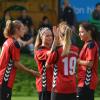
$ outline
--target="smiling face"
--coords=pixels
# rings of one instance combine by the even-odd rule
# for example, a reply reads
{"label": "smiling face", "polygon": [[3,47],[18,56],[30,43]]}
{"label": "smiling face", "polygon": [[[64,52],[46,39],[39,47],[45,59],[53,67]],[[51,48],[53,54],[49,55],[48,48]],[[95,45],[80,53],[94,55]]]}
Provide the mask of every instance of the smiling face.
{"label": "smiling face", "polygon": [[48,29],[47,29],[42,33],[41,34],[42,45],[44,45],[46,47],[51,47],[53,41],[53,37],[52,32]]}
{"label": "smiling face", "polygon": [[20,38],[24,36],[25,32],[25,28],[23,24],[21,23],[20,22],[20,27],[16,27],[16,28],[15,32],[18,38]]}
{"label": "smiling face", "polygon": [[88,41],[88,40],[91,36],[91,35],[90,31],[86,31],[81,25],[79,28],[79,35],[81,40],[84,41]]}

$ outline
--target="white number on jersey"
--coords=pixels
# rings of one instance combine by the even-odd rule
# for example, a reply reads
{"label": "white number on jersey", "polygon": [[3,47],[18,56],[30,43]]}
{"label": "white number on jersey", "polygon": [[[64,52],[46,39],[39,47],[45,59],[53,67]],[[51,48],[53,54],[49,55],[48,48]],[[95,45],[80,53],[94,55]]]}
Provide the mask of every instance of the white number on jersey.
{"label": "white number on jersey", "polygon": [[64,75],[74,75],[75,73],[76,61],[76,57],[69,57],[71,58],[66,57],[63,59],[64,67]]}

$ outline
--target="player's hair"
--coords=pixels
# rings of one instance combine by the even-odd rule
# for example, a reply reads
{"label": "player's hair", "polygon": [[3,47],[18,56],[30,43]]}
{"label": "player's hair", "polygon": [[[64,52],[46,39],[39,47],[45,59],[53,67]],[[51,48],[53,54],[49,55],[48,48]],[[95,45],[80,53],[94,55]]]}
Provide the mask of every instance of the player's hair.
{"label": "player's hair", "polygon": [[5,30],[4,28],[4,33],[3,33],[6,39],[7,38],[10,36],[14,35],[16,31],[17,28],[19,30],[22,24],[21,22],[17,20],[11,21],[12,20],[7,20]]}
{"label": "player's hair", "polygon": [[58,26],[67,25],[68,25],[66,21],[61,21]]}
{"label": "player's hair", "polygon": [[64,32],[60,34],[60,36],[64,42],[63,46],[63,50],[62,55],[63,56],[68,54],[70,50],[71,43],[72,29],[68,26],[66,22],[62,22],[59,24],[59,28],[60,27],[64,25],[65,26],[64,31]]}
{"label": "player's hair", "polygon": [[96,7],[100,6],[100,2],[98,2],[97,4],[96,2]]}
{"label": "player's hair", "polygon": [[49,30],[50,32],[51,30],[49,28],[45,27],[43,28],[41,28],[38,30],[38,34],[36,38],[34,49],[36,50],[41,46],[42,42],[42,38],[41,38],[45,32]]}

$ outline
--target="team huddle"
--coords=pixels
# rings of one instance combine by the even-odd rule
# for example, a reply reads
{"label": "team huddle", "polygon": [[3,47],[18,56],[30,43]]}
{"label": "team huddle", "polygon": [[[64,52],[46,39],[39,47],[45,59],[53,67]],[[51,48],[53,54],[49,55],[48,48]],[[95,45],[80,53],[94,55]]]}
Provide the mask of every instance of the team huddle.
{"label": "team huddle", "polygon": [[2,50],[0,58],[0,100],[11,100],[11,93],[16,73],[16,69],[19,69],[28,73],[36,77],[36,87],[38,92],[39,98],[39,100],[94,100],[94,94],[98,81],[98,72],[97,74],[98,66],[98,46],[97,42],[96,33],[95,35],[96,30],[93,25],[87,22],[84,22],[79,25],[79,35],[81,40],[85,42],[81,50],[71,41],[71,39],[73,32],[70,26],[65,22],[61,22],[58,26],[54,26],[52,31],[48,28],[47,27],[39,29],[34,48],[34,58],[37,64],[38,68],[38,72],[27,68],[19,62],[20,60],[20,46],[18,41],[17,40],[24,35],[24,29],[23,25],[20,21],[14,20],[16,21],[7,21],[6,26],[4,33],[6,33],[4,35],[8,38],[5,42],[2,48]]}

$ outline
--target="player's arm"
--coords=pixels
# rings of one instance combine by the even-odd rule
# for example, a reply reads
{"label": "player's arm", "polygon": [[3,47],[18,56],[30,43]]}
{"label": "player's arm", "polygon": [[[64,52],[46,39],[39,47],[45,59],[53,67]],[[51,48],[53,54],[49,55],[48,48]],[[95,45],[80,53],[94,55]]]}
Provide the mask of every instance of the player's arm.
{"label": "player's arm", "polygon": [[38,76],[37,77],[41,75],[37,72],[24,66],[24,65],[20,63],[20,46],[18,42],[16,41],[10,46],[9,51],[9,52],[13,62],[14,62],[14,65],[17,69],[30,74],[34,76]]}
{"label": "player's arm", "polygon": [[51,47],[50,51],[47,52],[48,58],[46,61],[45,67],[46,66],[48,69],[51,65],[55,64],[55,62],[57,58],[55,57],[57,57],[57,53],[56,50],[59,43],[59,31],[57,27],[55,26],[53,26],[54,40]]}
{"label": "player's arm", "polygon": [[81,65],[84,65],[90,68],[93,66],[93,61],[83,60],[82,60],[78,58],[77,63]]}
{"label": "player's arm", "polygon": [[39,77],[40,76],[39,72],[33,70],[26,67],[18,61],[14,61],[14,65],[17,69],[29,74],[33,75],[31,76]]}
{"label": "player's arm", "polygon": [[33,43],[33,38],[30,38],[26,43],[26,45],[28,45],[32,43]]}
{"label": "player's arm", "polygon": [[59,42],[58,44],[59,40],[59,31],[57,27],[55,26],[53,26],[53,28],[54,40],[52,44],[50,52],[54,51],[54,49],[58,46]]}
{"label": "player's arm", "polygon": [[43,61],[47,59],[47,52],[41,49],[39,50],[37,50],[34,52],[35,56],[34,58],[36,58],[40,61]]}
{"label": "player's arm", "polygon": [[20,46],[24,47],[25,46],[30,44],[33,43],[33,38],[31,38],[27,41],[24,41],[20,38],[16,40],[19,42]]}
{"label": "player's arm", "polygon": [[50,53],[49,52],[48,57],[46,61],[46,65],[45,63],[46,68],[49,68],[50,66],[55,64],[57,58],[57,54],[56,51],[54,51]]}
{"label": "player's arm", "polygon": [[78,64],[85,65],[86,67],[90,67],[91,68],[93,66],[95,57],[95,51],[96,53],[95,48],[95,43],[94,42],[90,42],[87,46],[86,55],[86,59],[84,60],[79,59],[77,60]]}

